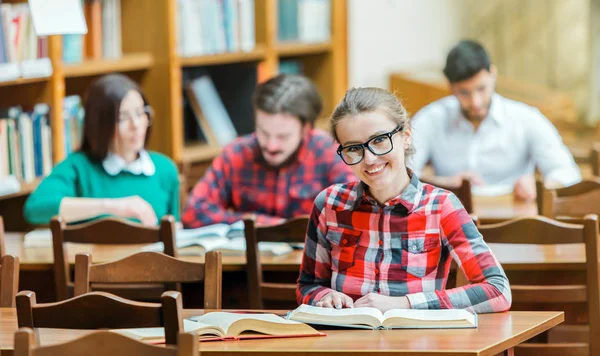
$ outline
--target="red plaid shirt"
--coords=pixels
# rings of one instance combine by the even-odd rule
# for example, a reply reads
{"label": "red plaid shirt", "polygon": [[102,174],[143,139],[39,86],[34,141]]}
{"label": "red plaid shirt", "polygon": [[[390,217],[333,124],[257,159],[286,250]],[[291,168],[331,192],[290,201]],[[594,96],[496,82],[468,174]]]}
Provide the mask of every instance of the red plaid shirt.
{"label": "red plaid shirt", "polygon": [[[413,309],[473,308],[477,312],[497,312],[509,309],[511,301],[509,282],[502,268],[484,241],[470,217],[454,194],[421,182],[413,173],[410,184],[400,195],[381,206],[365,193],[365,184],[360,182],[333,185],[319,195],[316,199],[308,228],[304,255],[298,282],[297,297],[299,303],[314,304],[333,289],[344,293],[355,300],[371,292],[394,296],[407,296]],[[452,258],[456,261],[472,284],[468,286],[445,290]]]}
{"label": "red plaid shirt", "polygon": [[213,160],[212,166],[194,188],[183,212],[182,219],[184,226],[192,228],[218,223],[232,223],[241,219],[245,213],[256,213],[258,223],[266,224],[297,216],[310,214],[315,197],[324,189],[332,184],[356,180],[349,167],[344,164],[336,153],[331,136],[321,130],[313,129],[305,138],[294,162],[278,169],[269,168],[265,164],[254,134],[241,137],[223,149],[222,154]]}

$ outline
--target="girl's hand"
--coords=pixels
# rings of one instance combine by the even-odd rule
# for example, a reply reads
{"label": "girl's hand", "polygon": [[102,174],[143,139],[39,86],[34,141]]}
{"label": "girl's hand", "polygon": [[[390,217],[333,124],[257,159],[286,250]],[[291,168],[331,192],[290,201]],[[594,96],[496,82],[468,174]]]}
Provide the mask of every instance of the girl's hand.
{"label": "girl's hand", "polygon": [[355,307],[371,307],[379,309],[383,313],[391,309],[410,309],[410,304],[407,297],[393,297],[379,294],[375,293],[370,293],[357,300],[354,304]]}
{"label": "girl's hand", "polygon": [[141,197],[137,196],[131,196],[129,197],[113,199],[113,214],[119,216],[129,218],[137,218],[144,226],[156,226],[158,222],[156,215],[151,205]]}
{"label": "girl's hand", "polygon": [[354,303],[350,297],[343,293],[336,291],[332,291],[322,297],[320,301],[315,304],[319,307],[340,309],[343,308],[352,308]]}

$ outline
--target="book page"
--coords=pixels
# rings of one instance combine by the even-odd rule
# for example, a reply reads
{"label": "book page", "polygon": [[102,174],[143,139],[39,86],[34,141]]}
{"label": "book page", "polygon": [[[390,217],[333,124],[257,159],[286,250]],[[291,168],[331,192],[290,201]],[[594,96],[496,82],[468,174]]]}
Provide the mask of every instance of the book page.
{"label": "book page", "polygon": [[[222,247],[230,245],[230,240],[226,237],[215,237],[209,236],[207,237],[199,237],[194,239],[178,240],[176,242],[176,249],[181,250],[181,255],[204,255],[207,251],[218,250]],[[161,242],[158,242],[142,247],[142,251],[164,252],[164,244]],[[199,249],[189,248],[194,246],[199,247]],[[194,253],[190,253],[191,250]]]}
{"label": "book page", "polygon": [[378,309],[369,307],[336,309],[332,308],[324,308],[303,304],[297,308],[288,315],[288,319],[306,322],[322,323],[332,325],[341,325],[364,324],[375,328],[381,325],[383,321],[383,315]]}
{"label": "book page", "polygon": [[[210,312],[202,316],[188,318],[193,321],[204,324],[216,326],[224,331],[224,335],[229,336],[237,336],[244,331],[254,331],[274,335],[285,335],[287,330],[291,330],[295,332],[301,332],[304,328],[304,324],[295,321],[287,320],[274,314],[230,313],[232,312]],[[273,324],[269,328],[269,324]]]}
{"label": "book page", "polygon": [[226,236],[231,227],[227,224],[215,224],[193,229],[178,229],[176,232],[176,240],[179,241],[190,240],[194,240],[199,238],[222,237]]}
{"label": "book page", "polygon": [[244,238],[245,236],[245,225],[242,219],[230,225],[229,230],[227,233],[227,237],[232,238],[240,237]]}
{"label": "book page", "polygon": [[[159,340],[165,338],[164,328],[160,327],[151,327],[147,328],[137,328],[115,329],[110,331],[117,333],[139,340]],[[184,319],[183,322],[184,332],[190,332],[194,331],[201,335],[206,335],[204,334],[219,336],[224,336],[223,330],[217,327]]]}
{"label": "book page", "polygon": [[[258,242],[258,249],[260,254],[266,256],[278,256],[283,255],[289,253],[293,251],[292,247],[289,244],[281,242]],[[236,252],[246,252],[246,242],[245,237],[237,237],[230,239],[229,243],[218,250],[226,254],[230,255]]]}
{"label": "book page", "polygon": [[52,234],[50,229],[35,229],[25,234],[24,237],[23,246],[27,248],[42,247],[52,247]]}
{"label": "book page", "polygon": [[474,314],[464,309],[448,309],[428,310],[406,309],[393,309],[387,311],[383,316],[384,320],[391,317],[399,317],[419,320],[438,321],[461,320],[467,320],[473,316]]}
{"label": "book page", "polygon": [[464,327],[473,327],[477,326],[476,315],[464,309],[421,310],[408,310],[395,309],[387,311],[384,315],[384,320],[382,324],[387,327],[426,327],[441,328]]}

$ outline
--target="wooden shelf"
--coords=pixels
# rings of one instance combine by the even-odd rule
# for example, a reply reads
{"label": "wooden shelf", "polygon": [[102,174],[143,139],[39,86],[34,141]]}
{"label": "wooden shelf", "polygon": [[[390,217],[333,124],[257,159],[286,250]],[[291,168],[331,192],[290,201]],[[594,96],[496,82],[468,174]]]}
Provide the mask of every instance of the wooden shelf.
{"label": "wooden shelf", "polygon": [[100,75],[115,72],[126,72],[144,70],[149,69],[154,63],[154,59],[151,53],[145,52],[140,53],[134,53],[124,54],[120,59],[101,59],[85,60],[81,63],[64,65],[64,77],[69,78],[91,76]]}
{"label": "wooden shelf", "polygon": [[217,65],[250,62],[256,62],[264,60],[266,55],[266,51],[264,47],[259,45],[252,52],[229,52],[210,55],[187,57],[180,57],[180,62],[182,67],[191,67],[200,66]]}
{"label": "wooden shelf", "polygon": [[33,83],[41,83],[49,81],[50,77],[39,77],[35,78],[19,78],[15,80],[5,81],[0,82],[0,87],[7,86],[21,85]]}
{"label": "wooden shelf", "polygon": [[277,44],[276,51],[280,57],[288,57],[321,54],[328,53],[332,50],[332,46],[331,42],[321,43],[300,43],[296,42],[294,43],[281,43]]}
{"label": "wooden shelf", "polygon": [[222,148],[209,146],[208,144],[188,144],[183,148],[182,157],[182,162],[205,162],[213,160],[216,156],[220,154]]}

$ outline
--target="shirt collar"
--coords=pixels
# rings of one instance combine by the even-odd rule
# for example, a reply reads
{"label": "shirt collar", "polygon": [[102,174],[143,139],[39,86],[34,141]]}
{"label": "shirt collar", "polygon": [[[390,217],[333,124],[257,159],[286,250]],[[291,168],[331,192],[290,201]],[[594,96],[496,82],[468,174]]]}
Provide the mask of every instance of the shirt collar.
{"label": "shirt collar", "polygon": [[155,172],[155,166],[146,149],[139,152],[139,157],[134,161],[128,164],[125,161],[122,157],[116,154],[109,152],[106,158],[103,160],[102,165],[104,169],[109,175],[114,176],[118,175],[120,172],[125,171],[137,175],[152,176]]}
{"label": "shirt collar", "polygon": [[[385,206],[403,206],[409,214],[417,208],[421,199],[423,192],[423,187],[416,174],[414,174],[411,170],[407,168],[410,179],[409,185],[397,196],[391,199],[385,203]],[[356,199],[353,205],[354,208],[357,208],[363,203],[374,205],[379,205],[367,192],[367,185],[361,181],[357,186],[357,190]]]}

